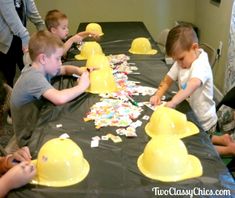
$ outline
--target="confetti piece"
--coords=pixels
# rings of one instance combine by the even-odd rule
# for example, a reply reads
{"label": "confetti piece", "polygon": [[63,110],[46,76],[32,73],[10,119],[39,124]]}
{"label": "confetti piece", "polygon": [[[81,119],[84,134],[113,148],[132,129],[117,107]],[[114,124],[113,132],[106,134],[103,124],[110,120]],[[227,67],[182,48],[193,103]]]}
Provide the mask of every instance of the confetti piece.
{"label": "confetti piece", "polygon": [[60,124],[57,124],[56,127],[58,128],[60,128],[64,125]]}
{"label": "confetti piece", "polygon": [[99,140],[92,140],[91,143],[91,148],[94,148],[99,146]]}

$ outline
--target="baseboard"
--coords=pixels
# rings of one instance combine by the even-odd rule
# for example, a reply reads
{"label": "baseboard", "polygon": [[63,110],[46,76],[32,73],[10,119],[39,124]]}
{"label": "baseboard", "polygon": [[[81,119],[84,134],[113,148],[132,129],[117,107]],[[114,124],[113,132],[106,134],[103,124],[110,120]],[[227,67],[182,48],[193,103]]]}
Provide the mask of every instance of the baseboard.
{"label": "baseboard", "polygon": [[221,101],[223,97],[223,95],[218,88],[214,85],[214,98],[216,102],[217,103]]}

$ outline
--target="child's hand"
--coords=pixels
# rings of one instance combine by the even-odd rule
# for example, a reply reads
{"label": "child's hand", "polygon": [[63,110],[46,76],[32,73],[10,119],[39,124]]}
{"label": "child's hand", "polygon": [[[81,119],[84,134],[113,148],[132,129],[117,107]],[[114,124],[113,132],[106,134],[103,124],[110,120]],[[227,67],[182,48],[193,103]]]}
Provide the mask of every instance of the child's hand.
{"label": "child's hand", "polygon": [[18,161],[30,161],[32,157],[31,157],[29,149],[27,146],[25,146],[13,153],[13,158]]}
{"label": "child's hand", "polygon": [[83,90],[81,91],[85,91],[89,86],[90,85],[89,72],[85,71],[87,72],[83,72],[81,76],[77,81],[78,81],[78,86]]}
{"label": "child's hand", "polygon": [[71,38],[73,43],[81,44],[80,43],[82,42],[83,38],[83,37],[78,34],[76,34],[72,37]]}
{"label": "child's hand", "polygon": [[161,103],[161,98],[157,95],[153,95],[150,99],[150,103],[155,106],[158,105],[162,104]]}
{"label": "child's hand", "polygon": [[24,161],[30,161],[32,157],[31,157],[30,153],[29,148],[25,146],[26,147],[23,147],[20,149],[16,151],[9,157],[7,162],[7,166],[9,169],[16,165],[18,163]]}
{"label": "child's hand", "polygon": [[91,33],[87,36],[92,37],[97,41],[101,38],[100,37],[98,34],[94,33],[91,32]]}
{"label": "child's hand", "polygon": [[83,32],[79,32],[78,35],[82,37],[83,39],[89,37],[91,37],[95,39],[95,40],[99,40],[100,36],[96,33],[92,32],[84,31]]}
{"label": "child's hand", "polygon": [[16,165],[3,175],[1,179],[5,180],[4,181],[4,183],[9,190],[20,187],[28,183],[33,178],[36,173],[36,169],[34,165],[29,163],[30,162],[21,162],[21,163]]}

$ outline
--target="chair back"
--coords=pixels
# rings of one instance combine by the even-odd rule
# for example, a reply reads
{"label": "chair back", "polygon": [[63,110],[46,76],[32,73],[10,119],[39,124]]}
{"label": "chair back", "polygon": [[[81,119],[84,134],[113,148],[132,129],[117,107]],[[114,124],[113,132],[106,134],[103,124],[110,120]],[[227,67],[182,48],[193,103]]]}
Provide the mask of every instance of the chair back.
{"label": "chair back", "polygon": [[159,47],[164,54],[165,52],[165,47],[168,34],[170,30],[171,29],[165,28],[167,29],[163,29],[158,36],[157,35],[156,41],[159,46]]}
{"label": "chair back", "polygon": [[202,48],[208,55],[209,62],[212,68],[213,68],[216,62],[217,58],[217,54],[215,49],[206,43],[202,43],[200,44],[200,48]]}

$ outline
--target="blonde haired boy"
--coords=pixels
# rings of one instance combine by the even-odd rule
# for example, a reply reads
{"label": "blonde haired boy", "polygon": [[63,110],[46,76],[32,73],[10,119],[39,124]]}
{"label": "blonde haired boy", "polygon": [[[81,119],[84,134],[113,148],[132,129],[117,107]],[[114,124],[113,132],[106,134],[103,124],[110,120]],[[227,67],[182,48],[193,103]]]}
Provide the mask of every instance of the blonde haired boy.
{"label": "blonde haired boy", "polygon": [[[11,109],[13,121],[13,126],[18,145],[21,147],[27,145],[27,143],[35,126],[38,116],[39,111],[41,106],[39,102],[40,98],[44,98],[56,105],[61,105],[70,101],[82,94],[88,87],[90,82],[89,79],[89,74],[87,71],[83,72],[77,67],[73,66],[62,66],[61,58],[64,52],[63,43],[58,37],[48,31],[40,31],[31,36],[29,44],[29,52],[32,64],[24,68],[13,89],[11,100]],[[77,85],[71,88],[60,90],[55,89],[50,83],[51,78],[56,75],[71,75],[76,74],[81,75]]]}
{"label": "blonde haired boy", "polygon": [[66,54],[71,47],[73,43],[80,44],[84,38],[89,37],[93,37],[96,39],[100,38],[99,37],[99,35],[94,33],[85,31],[81,32],[78,33],[66,40],[68,36],[69,32],[68,23],[68,19],[66,15],[60,11],[58,10],[49,10],[45,18],[45,23],[48,30],[52,33],[56,35],[63,41],[65,41],[64,46],[64,55]]}

